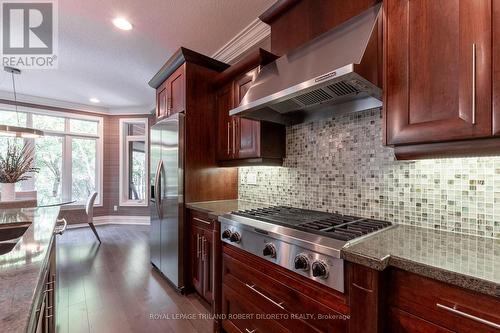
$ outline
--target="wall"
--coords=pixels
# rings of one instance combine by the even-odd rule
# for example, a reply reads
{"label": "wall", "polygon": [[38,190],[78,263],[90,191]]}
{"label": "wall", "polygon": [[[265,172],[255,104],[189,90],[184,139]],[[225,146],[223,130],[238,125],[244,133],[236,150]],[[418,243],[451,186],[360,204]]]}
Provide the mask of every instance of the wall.
{"label": "wall", "polygon": [[[360,113],[338,116],[334,118],[307,124],[300,124],[287,128],[287,156],[282,167],[247,167],[239,169],[239,198],[252,201],[293,206],[311,209],[377,218],[394,222],[471,234],[491,236],[500,238],[500,157],[441,159],[405,162],[395,161],[392,149],[382,145],[381,116],[379,110],[369,110]],[[257,185],[242,184],[251,172],[257,172]]]}

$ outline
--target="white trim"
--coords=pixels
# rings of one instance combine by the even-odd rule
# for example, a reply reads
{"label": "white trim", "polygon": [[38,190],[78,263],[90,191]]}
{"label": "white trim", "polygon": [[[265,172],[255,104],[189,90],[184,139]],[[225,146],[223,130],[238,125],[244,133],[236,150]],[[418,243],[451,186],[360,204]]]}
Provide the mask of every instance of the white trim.
{"label": "white trim", "polygon": [[[125,206],[144,207],[148,206],[149,198],[149,191],[147,190],[149,182],[149,172],[148,168],[149,162],[149,128],[148,124],[149,122],[148,118],[120,118],[119,121],[119,206]],[[145,155],[145,164],[146,168],[145,173],[145,186],[146,190],[145,197],[143,201],[128,199],[128,172],[129,174],[128,165],[128,141],[144,141]],[[124,128],[125,124],[129,124],[132,123],[143,123],[145,130],[144,136],[129,136],[124,133]]]}
{"label": "white trim", "polygon": [[[150,225],[150,216],[127,216],[109,215],[107,216],[99,216],[93,218],[93,224],[96,225]],[[78,223],[76,224],[68,224],[67,228],[69,229],[76,228],[89,227],[88,223]]]}
{"label": "white trim", "polygon": [[220,61],[228,63],[243,53],[269,36],[271,32],[270,26],[261,21],[257,18],[235,36],[228,42],[212,55],[212,57]]}
{"label": "white trim", "polygon": [[[118,107],[114,108],[70,102],[49,98],[40,97],[24,94],[17,94],[17,100],[21,102],[42,105],[42,106],[62,108],[78,111],[109,115],[148,115],[153,107],[154,108],[153,104],[147,105],[142,105],[131,107]],[[12,92],[8,91],[0,90],[0,99],[12,101],[14,100]]]}

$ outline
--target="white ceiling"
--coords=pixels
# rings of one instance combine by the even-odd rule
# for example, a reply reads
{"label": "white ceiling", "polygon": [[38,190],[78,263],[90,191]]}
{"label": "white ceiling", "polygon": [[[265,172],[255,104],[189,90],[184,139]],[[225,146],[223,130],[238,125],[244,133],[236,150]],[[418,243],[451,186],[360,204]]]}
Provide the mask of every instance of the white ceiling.
{"label": "white ceiling", "polygon": [[[59,67],[54,70],[36,70],[24,71],[20,76],[16,76],[16,86],[22,100],[52,104],[62,106],[67,102],[77,104],[90,105],[89,98],[94,97],[100,99],[101,103],[90,107],[98,111],[117,113],[147,113],[154,107],[154,90],[146,84],[163,64],[181,45],[207,55],[212,55],[235,35],[252,22],[257,16],[274,3],[274,0],[100,0],[59,0]],[[12,86],[10,74],[0,71],[0,97],[12,96]],[[135,28],[130,31],[121,31],[114,27],[110,21],[117,16],[127,17]]]}

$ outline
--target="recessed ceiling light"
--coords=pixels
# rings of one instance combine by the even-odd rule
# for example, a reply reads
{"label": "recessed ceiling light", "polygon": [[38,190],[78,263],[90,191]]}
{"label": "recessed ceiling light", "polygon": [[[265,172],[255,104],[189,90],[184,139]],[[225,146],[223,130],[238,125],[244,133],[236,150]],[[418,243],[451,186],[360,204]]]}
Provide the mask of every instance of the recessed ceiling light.
{"label": "recessed ceiling light", "polygon": [[100,103],[100,100],[94,97],[93,97],[89,99],[90,102],[95,103]]}
{"label": "recessed ceiling light", "polygon": [[133,27],[131,23],[126,19],[122,17],[118,17],[113,20],[113,24],[118,28],[122,30],[131,30]]}

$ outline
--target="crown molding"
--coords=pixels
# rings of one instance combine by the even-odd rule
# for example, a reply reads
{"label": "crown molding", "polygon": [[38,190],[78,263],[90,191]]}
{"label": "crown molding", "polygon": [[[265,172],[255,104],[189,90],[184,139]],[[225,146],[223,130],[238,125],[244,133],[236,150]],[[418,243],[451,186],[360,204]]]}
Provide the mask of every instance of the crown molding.
{"label": "crown molding", "polygon": [[[106,115],[148,115],[154,107],[154,105],[149,105],[133,107],[115,108],[110,108],[104,107],[70,102],[24,94],[17,94],[17,101],[21,103],[26,103],[40,106],[40,108],[47,107],[51,107],[71,110]],[[13,103],[13,93],[6,91],[0,91],[0,100],[6,100]]]}
{"label": "crown molding", "polygon": [[235,36],[228,42],[212,55],[212,57],[222,62],[229,63],[243,53],[269,36],[271,32],[270,26],[266,24],[257,18]]}

